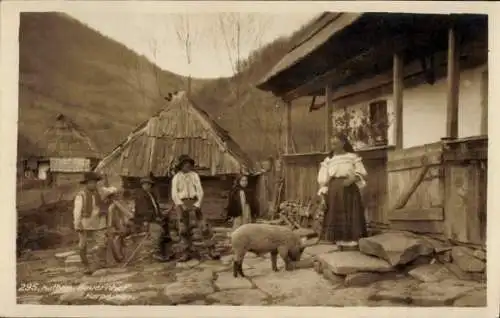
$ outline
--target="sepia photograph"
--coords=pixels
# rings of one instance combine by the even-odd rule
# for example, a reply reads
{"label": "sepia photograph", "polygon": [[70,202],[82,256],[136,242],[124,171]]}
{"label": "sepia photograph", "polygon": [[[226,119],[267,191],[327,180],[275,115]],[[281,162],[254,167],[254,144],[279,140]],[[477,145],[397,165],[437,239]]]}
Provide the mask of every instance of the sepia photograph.
{"label": "sepia photograph", "polygon": [[197,306],[386,307],[487,307],[487,301],[488,119],[489,81],[489,17],[487,13],[458,13],[320,11],[267,12],[263,5],[250,12],[215,10],[204,12],[137,11],[85,9],[68,5],[64,11],[20,11],[18,26],[17,130],[10,138],[17,141],[15,197],[16,233],[16,301],[17,305]]}

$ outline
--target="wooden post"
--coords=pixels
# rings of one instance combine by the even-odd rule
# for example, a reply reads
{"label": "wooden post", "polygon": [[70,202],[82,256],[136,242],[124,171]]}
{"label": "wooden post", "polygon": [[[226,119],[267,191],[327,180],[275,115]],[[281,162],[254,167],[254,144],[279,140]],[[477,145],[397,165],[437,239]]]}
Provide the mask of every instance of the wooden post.
{"label": "wooden post", "polygon": [[291,153],[292,145],[292,128],[291,124],[292,120],[292,111],[291,107],[292,105],[291,101],[286,101],[286,126],[285,147],[285,151],[286,155]]}
{"label": "wooden post", "polygon": [[325,88],[325,142],[324,146],[325,148],[325,152],[329,152],[328,151],[330,147],[330,139],[332,135],[333,125],[332,112],[333,114],[332,95],[332,88],[329,84]]}
{"label": "wooden post", "polygon": [[403,63],[401,55],[396,53],[393,58],[393,101],[395,116],[395,143],[396,149],[403,149],[403,94],[404,84],[403,67]]}
{"label": "wooden post", "polygon": [[488,70],[485,70],[481,75],[481,124],[480,131],[482,135],[487,135],[488,133]]}
{"label": "wooden post", "polygon": [[454,139],[458,137],[458,122],[459,100],[459,82],[460,78],[459,69],[459,54],[457,44],[457,35],[454,28],[450,27],[448,34],[448,55],[447,78],[447,102],[446,137],[449,138]]}

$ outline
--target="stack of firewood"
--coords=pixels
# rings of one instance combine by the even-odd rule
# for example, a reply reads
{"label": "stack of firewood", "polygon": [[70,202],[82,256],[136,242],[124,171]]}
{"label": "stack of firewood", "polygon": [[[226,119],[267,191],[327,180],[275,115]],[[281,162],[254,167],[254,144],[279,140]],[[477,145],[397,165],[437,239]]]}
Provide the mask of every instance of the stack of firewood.
{"label": "stack of firewood", "polygon": [[279,211],[280,219],[285,221],[285,223],[296,229],[302,228],[306,228],[313,229],[316,233],[320,234],[321,230],[321,225],[324,213],[324,204],[320,201],[310,201],[306,203],[295,201],[286,201],[281,203],[279,207]]}

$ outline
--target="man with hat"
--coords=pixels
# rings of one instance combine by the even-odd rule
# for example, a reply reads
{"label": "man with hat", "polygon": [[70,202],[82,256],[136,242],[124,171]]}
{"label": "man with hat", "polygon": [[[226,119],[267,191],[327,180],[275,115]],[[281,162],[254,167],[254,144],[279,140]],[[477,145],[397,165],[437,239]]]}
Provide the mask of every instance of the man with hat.
{"label": "man with hat", "polygon": [[147,227],[146,231],[149,231],[149,238],[147,242],[148,247],[152,249],[153,258],[159,261],[166,261],[170,259],[172,255],[166,255],[172,251],[167,251],[167,243],[170,241],[167,232],[163,229],[163,224],[169,221],[164,219],[166,216],[162,215],[156,195],[152,192],[152,188],[155,182],[149,177],[145,177],[140,180],[142,189],[140,190],[135,199],[135,214],[132,222],[137,225],[143,225]]}
{"label": "man with hat", "polygon": [[102,210],[103,202],[97,190],[97,182],[101,180],[100,176],[93,172],[86,172],[84,175],[84,180],[80,183],[84,185],[83,189],[78,192],[74,200],[74,208],[73,212],[74,220],[74,227],[79,236],[79,250],[81,261],[84,267],[84,273],[89,274],[92,272],[87,255],[88,245],[89,240],[94,239],[97,246],[97,256],[101,267],[106,267],[106,228],[107,226],[106,213]]}
{"label": "man with hat", "polygon": [[[204,238],[209,241],[210,232],[208,228],[205,220],[201,211],[201,205],[204,193],[199,175],[194,171],[195,161],[187,155],[181,155],[178,159],[176,169],[176,173],[172,179],[171,192],[171,196],[177,212],[179,233],[183,242],[183,254],[180,261],[186,261],[190,259],[190,254],[192,250],[192,236],[190,224],[190,213],[194,210],[197,226],[200,230]],[[213,246],[209,246],[209,256],[215,260],[218,256],[213,250]]]}

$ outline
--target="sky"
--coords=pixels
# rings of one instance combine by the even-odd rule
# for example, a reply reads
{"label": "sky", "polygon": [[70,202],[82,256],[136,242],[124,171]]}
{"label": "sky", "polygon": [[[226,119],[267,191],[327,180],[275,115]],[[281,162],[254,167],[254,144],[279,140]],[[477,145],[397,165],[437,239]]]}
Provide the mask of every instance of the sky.
{"label": "sky", "polygon": [[[70,15],[103,34],[117,40],[133,50],[147,57],[161,68],[181,75],[202,78],[224,77],[233,75],[237,52],[239,46],[241,59],[247,57],[251,51],[282,36],[288,36],[318,14],[309,12],[305,13],[251,13],[247,12],[233,13],[149,13],[80,11],[66,11]],[[186,33],[190,35],[191,51],[191,63],[187,61],[184,41]],[[239,45],[236,44],[238,25],[240,37]]]}

